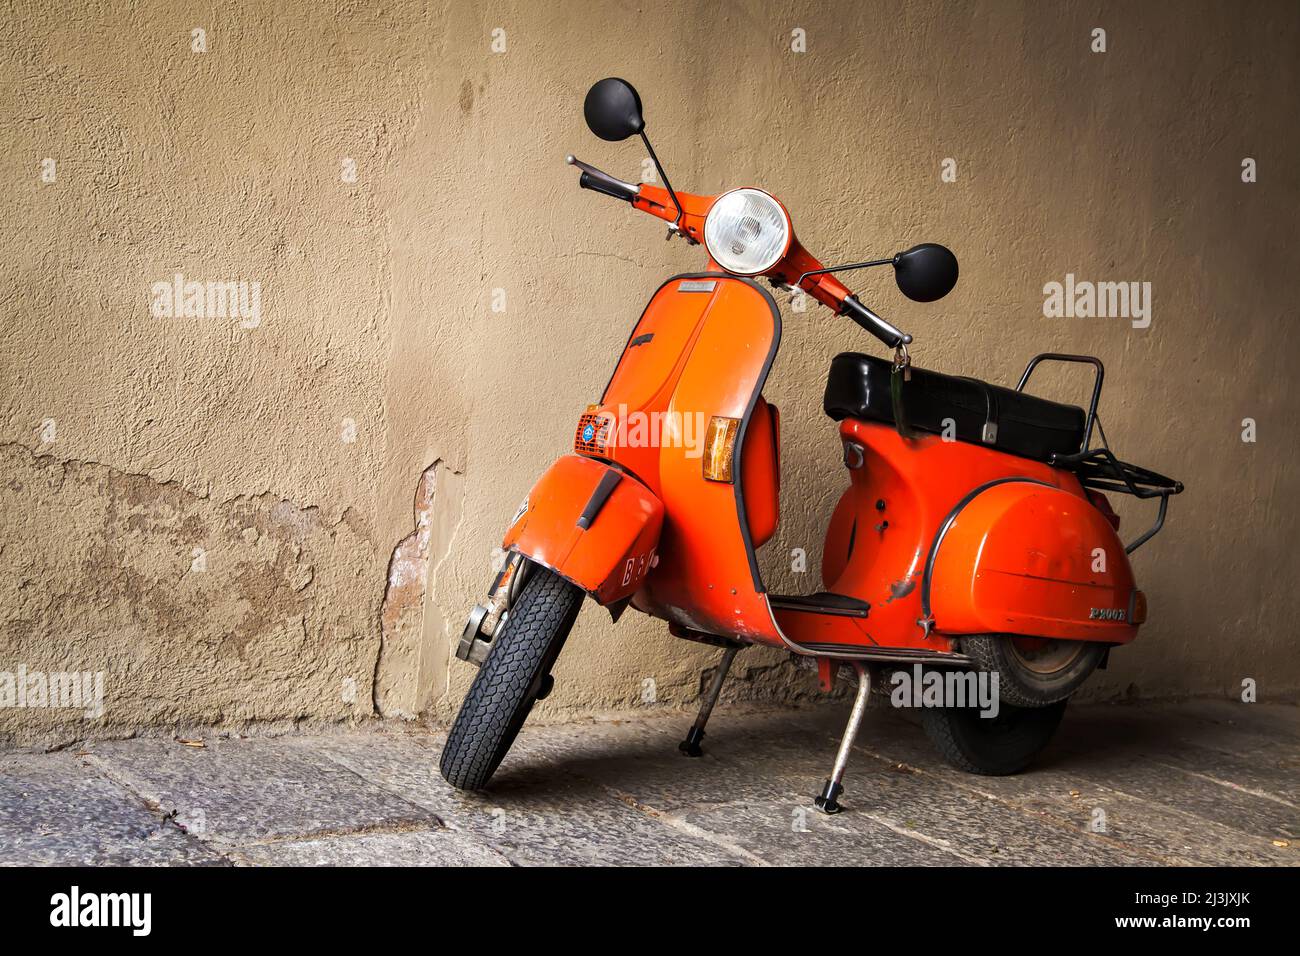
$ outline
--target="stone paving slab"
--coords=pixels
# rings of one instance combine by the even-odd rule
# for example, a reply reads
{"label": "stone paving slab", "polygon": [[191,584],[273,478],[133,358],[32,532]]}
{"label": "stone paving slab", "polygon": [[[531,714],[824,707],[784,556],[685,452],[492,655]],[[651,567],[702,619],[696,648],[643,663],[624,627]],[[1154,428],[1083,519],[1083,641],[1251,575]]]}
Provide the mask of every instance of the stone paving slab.
{"label": "stone paving slab", "polygon": [[[298,741],[395,794],[444,818],[449,826],[469,834],[521,865],[553,864],[640,865],[723,865],[737,863],[736,855],[706,840],[667,826],[602,788],[570,773],[562,762],[518,768],[494,781],[493,789],[483,794],[463,794],[450,787],[436,770],[442,742],[441,735],[404,740],[397,747],[374,734]],[[544,728],[539,736],[549,736],[550,728]]]}
{"label": "stone paving slab", "polygon": [[684,758],[675,748],[692,715],[655,710],[526,729],[486,794],[464,795],[447,786],[436,770],[444,736],[409,725],[374,725],[349,731],[246,739],[208,738],[198,748],[164,738],[100,743],[53,755],[0,754],[0,864],[359,865],[1002,865],[1300,864],[1296,794],[1300,752],[1300,708],[1211,702],[1153,706],[1072,707],[1056,739],[1028,773],[1003,778],[967,776],[940,763],[911,714],[878,703],[869,710],[846,777],[845,813],[824,818],[810,804],[832,761],[849,704],[834,701],[782,711],[720,706],[709,729],[703,758]]}
{"label": "stone paving slab", "polygon": [[[1225,773],[1222,755],[1179,737],[1186,725],[1186,709],[1092,708],[1069,712],[1057,738],[1028,773],[1007,777],[979,777],[966,774],[939,763],[920,731],[882,734],[860,743],[860,748],[883,762],[901,762],[934,779],[1091,832],[1096,828],[1136,852],[1149,855],[1171,864],[1200,865],[1283,865],[1300,863],[1295,848],[1273,847],[1273,838],[1293,842],[1284,830],[1257,829],[1262,815],[1271,820],[1280,808],[1258,798],[1233,792],[1231,787],[1202,780],[1189,781],[1169,765],[1176,760]],[[1155,722],[1179,730],[1167,738],[1151,732]],[[1207,814],[1196,810],[1227,800],[1228,807]],[[1116,711],[1133,715],[1128,720],[1116,720]]]}
{"label": "stone paving slab", "polygon": [[[1059,743],[1060,766],[1076,766],[1086,779],[1159,806],[1190,813],[1200,820],[1215,823],[1264,840],[1282,839],[1293,842],[1300,834],[1300,794],[1295,786],[1300,747],[1298,708],[1238,704],[1231,724],[1209,724],[1197,719],[1201,706],[1192,704],[1151,709],[1134,708],[1127,734],[1109,711],[1131,708],[1085,708],[1065,730]],[[1165,726],[1177,730],[1170,740],[1161,731]]]}
{"label": "stone paving slab", "polygon": [[315,751],[292,743],[293,738],[215,739],[199,748],[168,740],[138,740],[87,745],[88,761],[110,779],[170,811],[175,811],[179,822],[204,840],[230,845],[294,836],[328,835],[366,827],[440,827],[443,823],[434,813],[394,795]]}
{"label": "stone paving slab", "polygon": [[388,833],[364,833],[304,840],[269,843],[241,847],[230,851],[230,855],[240,864],[267,866],[510,866],[508,858],[450,829]]}
{"label": "stone paving slab", "polygon": [[[853,811],[836,817],[835,826],[812,829],[826,817],[811,811],[811,802],[832,760],[848,706],[830,707],[733,717],[719,713],[705,742],[706,756],[694,760],[682,758],[675,746],[681,727],[666,721],[651,722],[631,745],[621,734],[616,744],[602,739],[602,732],[555,730],[531,745],[567,772],[595,779],[613,789],[630,791],[639,803],[682,818],[706,832],[734,841],[773,863],[794,863],[825,850],[825,863],[844,857],[880,866],[895,862],[900,844],[915,862],[1057,865],[1061,863],[1146,865],[1163,860],[1140,849],[1121,846],[1066,819],[1042,819],[979,794],[921,777],[889,760],[854,758],[846,783],[850,789],[842,801]],[[869,713],[862,735],[920,737],[920,730],[882,707]],[[778,820],[794,839],[775,842],[770,855],[745,840],[744,827],[755,826],[774,836]],[[524,759],[532,766],[539,754],[525,750]]]}
{"label": "stone paving slab", "polygon": [[843,813],[828,817],[812,809],[808,800],[801,807],[792,800],[773,802],[747,800],[683,813],[684,822],[710,833],[723,835],[768,865],[791,866],[847,865],[862,866],[949,866],[973,862],[950,850],[943,838],[934,839],[918,831],[911,833],[901,832],[864,814]]}
{"label": "stone paving slab", "polygon": [[[1293,705],[1245,704],[1228,700],[1208,700],[1179,704],[1135,705],[1131,707],[1088,708],[1094,723],[1108,716],[1117,720],[1124,720],[1124,711],[1133,709],[1149,719],[1167,715],[1175,720],[1165,725],[1165,731],[1195,742],[1213,740],[1216,734],[1236,739],[1238,744],[1251,743],[1270,748],[1275,744],[1290,744],[1295,755],[1294,747],[1300,744],[1300,721],[1296,717],[1297,707]],[[1155,721],[1142,720],[1137,722],[1155,728]]]}
{"label": "stone paving slab", "polygon": [[0,754],[0,865],[13,866],[90,864],[95,865],[222,865],[223,857],[198,843],[167,822],[156,808],[152,809],[92,771],[76,758],[65,754],[38,755]]}

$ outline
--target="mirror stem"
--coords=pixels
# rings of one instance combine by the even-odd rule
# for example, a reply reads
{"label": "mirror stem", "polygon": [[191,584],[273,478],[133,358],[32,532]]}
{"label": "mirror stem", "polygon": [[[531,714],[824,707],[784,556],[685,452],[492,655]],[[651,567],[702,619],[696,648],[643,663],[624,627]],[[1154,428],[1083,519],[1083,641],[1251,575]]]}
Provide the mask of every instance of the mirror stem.
{"label": "mirror stem", "polygon": [[674,228],[679,230],[680,222],[683,215],[683,210],[673,188],[648,139],[643,128],[639,134],[648,152],[650,157],[663,181],[668,192],[677,210],[677,215],[673,224]]}
{"label": "mirror stem", "polygon": [[881,259],[842,265],[810,271],[800,275],[795,284],[796,288],[801,287],[803,281],[808,277],[818,275],[889,264],[894,263],[894,257]]}

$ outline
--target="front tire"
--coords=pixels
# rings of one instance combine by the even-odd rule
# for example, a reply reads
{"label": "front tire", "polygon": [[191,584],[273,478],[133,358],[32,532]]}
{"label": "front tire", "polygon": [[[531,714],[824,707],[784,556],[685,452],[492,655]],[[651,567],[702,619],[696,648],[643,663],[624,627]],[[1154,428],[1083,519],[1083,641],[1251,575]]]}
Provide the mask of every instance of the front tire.
{"label": "front tire", "polygon": [[1031,708],[1018,707],[1002,702],[997,717],[983,718],[977,708],[926,708],[922,710],[922,722],[927,735],[946,761],[958,769],[974,774],[999,776],[1015,774],[1024,769],[1050,740],[1060,722],[1068,701],[1062,700],[1050,705]]}
{"label": "front tire", "polygon": [[450,732],[440,760],[440,772],[447,782],[458,789],[474,791],[485,787],[510,748],[537,699],[550,690],[550,671],[575,621],[584,597],[584,591],[547,568],[535,567],[491,648],[468,692]]}

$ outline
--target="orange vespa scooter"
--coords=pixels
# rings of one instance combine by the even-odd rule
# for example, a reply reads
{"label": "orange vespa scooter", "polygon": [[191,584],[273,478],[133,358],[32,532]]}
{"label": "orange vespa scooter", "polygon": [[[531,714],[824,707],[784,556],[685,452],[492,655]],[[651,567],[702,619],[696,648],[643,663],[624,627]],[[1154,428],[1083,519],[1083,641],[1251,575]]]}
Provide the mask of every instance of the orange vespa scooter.
{"label": "orange vespa scooter", "polygon": [[[859,301],[832,273],[892,264],[900,291],[917,302],[936,301],[956,285],[958,262],[945,247],[926,243],[885,259],[826,268],[799,244],[784,205],[753,187],[704,197],[674,191],[646,137],[640,97],[629,83],[612,77],[594,84],[585,101],[590,130],[607,142],[640,136],[665,185],[625,183],[573,158],[581,185],[669,222],[668,233],[708,252],[705,271],[669,278],[656,290],[634,327],[602,396],[579,417],[572,449],[541,476],[515,514],[503,541],[508,558],[468,622],[456,655],[480,667],[444,746],[440,771],[454,787],[484,788],[512,744],[534,703],[551,693],[551,669],[586,597],[607,608],[615,621],[630,607],[666,621],[675,636],[721,646],[723,658],[681,751],[697,757],[704,730],[736,652],[755,643],[815,659],[824,691],[845,664],[858,674],[855,703],[831,773],[815,803],[823,812],[837,813],[846,763],[873,682],[903,668],[996,674],[1001,706],[992,720],[971,706],[925,707],[921,715],[928,734],[951,764],[975,773],[1004,774],[1021,771],[1052,736],[1070,696],[1115,647],[1133,641],[1147,609],[1126,556],[1159,530],[1179,482],[1118,460],[1106,447],[1091,447],[1104,370],[1095,357],[1049,354],[1032,358],[1015,390],[911,367],[908,336]],[[778,596],[765,589],[755,554],[778,526],[779,413],[761,394],[781,337],[781,313],[757,277],[848,316],[895,352],[891,360],[849,352],[832,360],[823,408],[838,424],[849,484],[830,518],[821,567],[825,591]],[[1024,387],[1043,361],[1085,362],[1096,370],[1089,411],[1031,396]],[[1126,548],[1103,490],[1160,499],[1156,524]]]}

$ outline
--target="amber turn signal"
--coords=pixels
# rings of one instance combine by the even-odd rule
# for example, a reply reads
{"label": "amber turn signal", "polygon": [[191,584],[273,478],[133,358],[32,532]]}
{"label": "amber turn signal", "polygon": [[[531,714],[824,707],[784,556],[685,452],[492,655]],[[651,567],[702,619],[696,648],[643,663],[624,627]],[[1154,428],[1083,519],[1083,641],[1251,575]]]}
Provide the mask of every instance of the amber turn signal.
{"label": "amber turn signal", "polygon": [[734,446],[740,423],[739,419],[715,416],[709,421],[705,436],[703,463],[703,477],[707,480],[730,483],[734,481],[732,467]]}
{"label": "amber turn signal", "polygon": [[1144,592],[1135,589],[1133,592],[1130,607],[1128,624],[1136,626],[1144,623],[1147,618],[1147,601]]}

